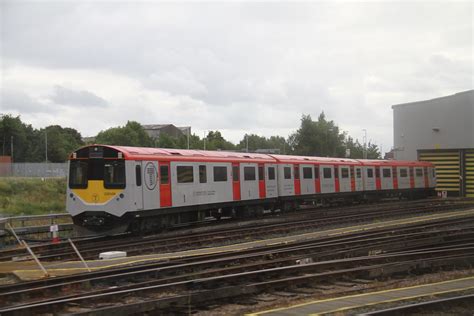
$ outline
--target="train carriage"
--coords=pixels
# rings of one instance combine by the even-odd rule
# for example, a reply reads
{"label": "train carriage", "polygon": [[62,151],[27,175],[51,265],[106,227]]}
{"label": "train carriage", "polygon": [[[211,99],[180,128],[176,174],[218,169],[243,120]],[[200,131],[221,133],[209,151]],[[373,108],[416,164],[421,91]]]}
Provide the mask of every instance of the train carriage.
{"label": "train carriage", "polygon": [[67,210],[73,217],[74,223],[85,231],[95,233],[113,233],[127,230],[140,231],[157,230],[177,224],[201,221],[207,216],[220,217],[245,217],[263,214],[265,209],[285,211],[296,207],[302,201],[348,201],[402,195],[409,196],[430,194],[436,183],[433,165],[426,162],[410,162],[311,157],[211,151],[129,147],[121,146],[91,145],[77,150],[70,155],[67,197]]}

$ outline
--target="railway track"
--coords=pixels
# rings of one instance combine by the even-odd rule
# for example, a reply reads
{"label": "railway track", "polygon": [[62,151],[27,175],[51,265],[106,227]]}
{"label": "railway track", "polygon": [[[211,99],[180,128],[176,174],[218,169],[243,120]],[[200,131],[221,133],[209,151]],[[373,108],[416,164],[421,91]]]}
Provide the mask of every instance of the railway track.
{"label": "railway track", "polygon": [[[337,225],[353,224],[410,215],[428,214],[442,211],[459,210],[474,207],[474,202],[458,201],[423,200],[422,201],[390,203],[378,205],[360,206],[330,209],[307,209],[289,214],[285,213],[280,216],[256,221],[240,221],[209,227],[203,232],[192,232],[183,236],[186,230],[173,232],[167,234],[150,236],[119,236],[103,237],[74,241],[77,247],[85,259],[96,259],[100,252],[117,250],[126,251],[128,255],[137,255],[161,252],[167,252],[228,243],[230,241],[235,242],[252,239],[262,239],[277,235],[285,235]],[[44,261],[71,260],[77,259],[77,255],[66,241],[55,245],[47,244],[32,246],[33,251]],[[0,250],[0,261],[11,261],[15,256],[28,261],[29,257],[25,249]]]}
{"label": "railway track", "polygon": [[[0,287],[1,314],[44,313],[129,314],[153,311],[157,309],[166,313],[166,309],[172,307],[174,312],[188,308],[201,308],[208,304],[279,289],[333,282],[350,279],[372,279],[410,271],[423,271],[427,269],[460,267],[470,265],[474,259],[474,226],[470,219],[457,219],[441,220],[431,223],[407,225],[396,230],[382,229],[289,244],[270,246],[263,249],[251,249],[237,253],[211,254],[199,257],[193,257],[114,270],[104,271]],[[19,304],[18,297],[23,298]]]}
{"label": "railway track", "polygon": [[430,314],[430,312],[434,313],[444,311],[454,314],[456,314],[454,310],[461,305],[466,304],[466,312],[468,305],[471,309],[474,305],[474,294],[465,294],[461,293],[451,297],[443,298],[431,299],[427,301],[410,303],[405,303],[401,305],[394,307],[383,309],[362,313],[361,315],[374,316],[403,315],[418,313],[422,312],[425,314]]}

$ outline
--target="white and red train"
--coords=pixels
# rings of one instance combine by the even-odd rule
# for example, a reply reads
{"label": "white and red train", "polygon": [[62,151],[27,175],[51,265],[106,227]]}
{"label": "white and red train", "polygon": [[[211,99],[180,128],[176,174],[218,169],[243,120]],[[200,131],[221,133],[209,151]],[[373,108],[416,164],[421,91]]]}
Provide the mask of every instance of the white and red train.
{"label": "white and red train", "polygon": [[157,230],[174,224],[198,221],[210,215],[218,218],[222,216],[244,217],[262,213],[266,209],[286,211],[293,208],[303,201],[325,201],[356,200],[361,201],[379,197],[394,196],[416,197],[430,195],[434,192],[436,181],[434,166],[428,162],[410,161],[364,160],[212,151],[128,147],[100,145],[91,145],[79,149],[70,155],[67,197],[67,210],[73,217],[75,224],[90,231],[103,233],[128,230],[137,231]]}

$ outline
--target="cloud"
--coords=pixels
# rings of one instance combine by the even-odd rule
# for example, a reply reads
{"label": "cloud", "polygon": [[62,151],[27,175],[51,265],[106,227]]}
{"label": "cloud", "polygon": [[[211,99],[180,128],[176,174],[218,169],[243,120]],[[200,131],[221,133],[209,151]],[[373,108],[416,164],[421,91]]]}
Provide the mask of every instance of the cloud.
{"label": "cloud", "polygon": [[40,2],[1,1],[3,86],[26,96],[23,101],[15,100],[15,109],[41,125],[52,119],[45,115],[32,117],[36,110],[56,114],[55,120],[72,125],[85,106],[89,112],[92,124],[77,124],[77,128],[85,135],[92,135],[102,128],[125,124],[129,118],[145,123],[174,123],[178,125],[191,125],[196,132],[219,129],[234,142],[239,141],[243,134],[255,132],[267,136],[278,134],[285,136],[298,128],[301,114],[311,114],[315,119],[323,109],[326,115],[354,137],[362,138],[362,129],[367,129],[370,137],[388,148],[392,141],[392,104],[432,98],[473,88],[472,4],[467,2],[381,2],[248,3],[187,3],[139,2],[133,3],[110,1],[77,3],[60,1]]}
{"label": "cloud", "polygon": [[83,107],[108,107],[108,102],[102,98],[88,91],[84,90],[75,90],[56,85],[54,88],[54,94],[49,97],[54,102],[58,104],[65,105],[75,105]]}
{"label": "cloud", "polygon": [[53,108],[49,105],[38,100],[30,96],[23,92],[19,91],[2,88],[0,91],[0,111],[11,111],[19,114],[22,113],[49,113],[53,111]]}

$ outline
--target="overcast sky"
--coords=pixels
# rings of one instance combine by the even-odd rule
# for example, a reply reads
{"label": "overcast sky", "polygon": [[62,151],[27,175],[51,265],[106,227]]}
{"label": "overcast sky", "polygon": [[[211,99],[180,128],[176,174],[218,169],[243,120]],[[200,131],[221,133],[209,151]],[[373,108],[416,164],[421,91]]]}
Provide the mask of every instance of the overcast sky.
{"label": "overcast sky", "polygon": [[196,2],[179,3],[120,1],[84,2],[68,1],[1,1],[1,52],[0,112],[21,115],[22,120],[38,128],[53,124],[76,128],[84,136],[92,136],[107,128],[126,124],[127,120],[135,120],[143,124],[172,123],[179,126],[191,125],[194,132],[202,137],[204,130],[220,130],[227,139],[237,143],[246,132],[265,136],[276,135],[287,136],[298,128],[302,114],[311,114],[315,120],[321,111],[352,136],[362,139],[362,129],[367,129],[369,139],[388,150],[393,144],[391,105],[443,96],[473,88],[473,5],[469,2],[308,2],[304,3]]}

